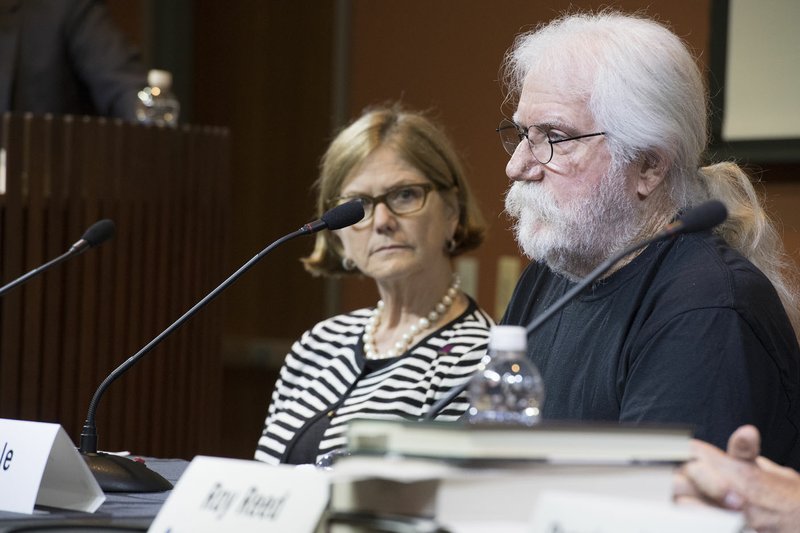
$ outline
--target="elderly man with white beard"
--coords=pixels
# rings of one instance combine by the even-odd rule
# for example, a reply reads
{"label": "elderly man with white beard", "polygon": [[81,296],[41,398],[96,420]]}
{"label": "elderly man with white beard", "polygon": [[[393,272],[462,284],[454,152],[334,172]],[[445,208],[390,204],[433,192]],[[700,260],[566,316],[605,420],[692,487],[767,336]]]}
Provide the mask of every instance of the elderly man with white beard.
{"label": "elderly man with white beard", "polygon": [[683,41],[664,26],[646,18],[608,12],[567,15],[518,37],[506,57],[503,71],[510,103],[517,105],[512,117],[501,122],[498,131],[504,148],[511,156],[505,171],[512,182],[505,201],[520,248],[533,261],[520,278],[502,323],[527,325],[604,260],[637,241],[654,235],[683,211],[714,197],[724,202],[730,218],[713,232],[694,233],[654,244],[618,263],[613,270],[529,336],[528,355],[543,375],[546,391],[543,418],[565,420],[610,420],[631,423],[684,423],[694,425],[697,437],[722,447],[736,427],[748,423],[760,428],[763,454],[779,463],[800,468],[800,352],[795,331],[798,321],[797,293],[786,275],[786,255],[748,177],[734,162],[703,166],[701,160],[707,144],[707,102],[700,71]]}

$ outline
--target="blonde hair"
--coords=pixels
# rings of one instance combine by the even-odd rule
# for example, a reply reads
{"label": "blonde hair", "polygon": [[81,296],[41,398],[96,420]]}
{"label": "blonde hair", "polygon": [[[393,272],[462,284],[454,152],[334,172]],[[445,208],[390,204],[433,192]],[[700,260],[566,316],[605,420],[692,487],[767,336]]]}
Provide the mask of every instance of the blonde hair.
{"label": "blonde hair", "polygon": [[[452,190],[457,203],[458,223],[453,239],[455,244],[446,252],[452,257],[477,247],[483,241],[485,230],[483,219],[465,177],[462,165],[450,141],[441,129],[422,113],[403,110],[401,106],[394,105],[369,109],[336,136],[322,158],[320,166],[320,175],[315,185],[317,192],[317,217],[332,206],[330,202],[339,196],[346,181],[373,152],[383,146],[389,146],[407,163],[424,175],[439,191]],[[341,242],[335,234],[326,230],[317,234],[314,249],[308,257],[302,259],[305,269],[315,275],[339,275],[352,273],[343,267]]]}

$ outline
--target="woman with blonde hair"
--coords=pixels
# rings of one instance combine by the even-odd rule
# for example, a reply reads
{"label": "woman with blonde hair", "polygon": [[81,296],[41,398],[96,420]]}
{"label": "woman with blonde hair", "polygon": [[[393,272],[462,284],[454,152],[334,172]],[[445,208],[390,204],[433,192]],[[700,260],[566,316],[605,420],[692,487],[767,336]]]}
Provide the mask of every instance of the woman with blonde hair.
{"label": "woman with blonde hair", "polygon": [[[318,190],[317,210],[321,213],[334,206],[358,198],[366,210],[364,220],[345,229],[318,234],[315,249],[304,261],[307,270],[320,276],[359,274],[374,279],[381,298],[374,307],[342,314],[318,323],[294,343],[281,370],[254,458],[271,463],[311,463],[344,447],[346,422],[355,418],[422,418],[433,403],[454,386],[468,378],[485,350],[492,321],[461,288],[453,269],[452,258],[481,244],[484,228],[455,151],[442,131],[423,115],[393,107],[369,110],[338,134],[322,159]],[[466,411],[467,402],[461,397],[438,415],[440,419],[456,419]]]}

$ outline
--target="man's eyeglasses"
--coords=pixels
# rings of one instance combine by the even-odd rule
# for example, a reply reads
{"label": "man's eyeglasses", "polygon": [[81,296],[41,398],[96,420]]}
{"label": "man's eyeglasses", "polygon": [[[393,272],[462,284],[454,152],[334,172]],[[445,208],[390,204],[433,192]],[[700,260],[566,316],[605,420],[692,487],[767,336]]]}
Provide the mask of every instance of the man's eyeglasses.
{"label": "man's eyeglasses", "polygon": [[373,215],[375,206],[383,202],[394,215],[407,215],[421,210],[424,206],[429,192],[435,189],[434,184],[426,184],[414,184],[398,186],[388,190],[383,194],[374,197],[367,195],[359,194],[336,197],[330,202],[332,207],[340,205],[354,199],[359,199],[363,205],[364,215],[362,220],[352,226],[357,227],[365,227]]}
{"label": "man's eyeglasses", "polygon": [[502,146],[509,155],[513,155],[522,139],[527,139],[527,143],[532,154],[537,161],[543,165],[548,163],[552,160],[554,152],[554,145],[569,141],[596,136],[605,135],[605,132],[588,133],[570,137],[563,138],[559,135],[553,134],[537,126],[523,127],[508,119],[503,119],[496,130],[499,134]]}

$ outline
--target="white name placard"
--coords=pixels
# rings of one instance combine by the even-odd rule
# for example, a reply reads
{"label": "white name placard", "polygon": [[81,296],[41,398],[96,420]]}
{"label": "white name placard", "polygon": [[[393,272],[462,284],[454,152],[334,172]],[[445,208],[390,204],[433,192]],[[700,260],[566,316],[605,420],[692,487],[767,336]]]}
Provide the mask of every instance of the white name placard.
{"label": "white name placard", "polygon": [[651,502],[618,497],[599,496],[563,491],[545,491],[537,500],[533,508],[531,533],[551,533],[560,532],[581,533],[671,533],[679,531],[683,533],[739,533],[744,525],[742,514],[710,508],[677,506],[669,502]]}
{"label": "white name placard", "polygon": [[60,425],[7,419],[0,419],[0,510],[30,514],[36,504],[65,509],[93,512],[103,503],[105,497],[97,482]]}
{"label": "white name placard", "polygon": [[329,476],[328,472],[284,465],[272,466],[254,461],[196,456],[181,477],[148,531],[162,533],[237,531],[242,533],[253,532],[314,532],[329,499]]}

